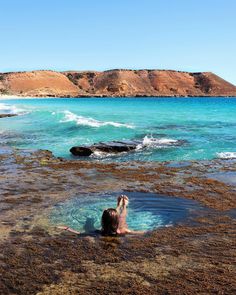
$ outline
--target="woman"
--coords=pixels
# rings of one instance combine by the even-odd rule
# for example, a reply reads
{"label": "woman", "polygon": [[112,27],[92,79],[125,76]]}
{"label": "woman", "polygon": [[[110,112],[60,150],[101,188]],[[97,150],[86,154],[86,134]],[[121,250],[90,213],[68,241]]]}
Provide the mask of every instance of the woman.
{"label": "woman", "polygon": [[[112,208],[109,208],[103,211],[101,222],[102,229],[101,229],[100,233],[105,236],[114,236],[127,234],[141,234],[145,232],[141,231],[133,231],[128,229],[128,226],[126,221],[127,213],[127,208],[129,201],[127,196],[125,195],[120,195],[117,199],[117,207],[116,209]],[[63,226],[59,226],[58,229],[63,229],[76,234],[80,234],[81,233],[68,227]]]}

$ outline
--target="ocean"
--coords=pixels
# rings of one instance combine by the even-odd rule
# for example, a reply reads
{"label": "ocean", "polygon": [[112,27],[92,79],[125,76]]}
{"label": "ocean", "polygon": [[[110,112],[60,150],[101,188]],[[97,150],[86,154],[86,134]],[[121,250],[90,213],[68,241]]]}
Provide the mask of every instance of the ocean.
{"label": "ocean", "polygon": [[98,154],[91,156],[88,160],[113,161],[168,161],[207,160],[217,158],[236,158],[236,98],[102,98],[46,99],[21,99],[0,101],[0,114],[18,114],[18,116],[0,119],[0,134],[1,144],[24,149],[48,149],[56,156],[68,158],[74,158],[69,151],[72,146],[81,145],[90,145],[94,143],[118,140],[137,140],[142,141],[135,151],[114,156],[109,154]]}

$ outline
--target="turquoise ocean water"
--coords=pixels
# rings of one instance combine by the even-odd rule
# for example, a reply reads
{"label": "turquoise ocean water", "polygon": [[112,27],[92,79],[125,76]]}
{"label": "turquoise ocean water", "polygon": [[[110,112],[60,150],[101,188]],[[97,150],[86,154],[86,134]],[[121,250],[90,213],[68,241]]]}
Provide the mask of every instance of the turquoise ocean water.
{"label": "turquoise ocean water", "polygon": [[[166,161],[173,160],[177,161],[197,159],[228,158],[236,157],[236,98],[103,98],[79,98],[77,99],[48,99],[12,100],[0,101],[0,113],[16,113],[20,116],[0,119],[0,136],[2,145],[8,145],[19,148],[39,149],[49,149],[57,156],[70,158],[69,149],[75,145],[88,145],[102,141],[139,139],[142,143],[135,152],[118,156],[104,155],[98,155],[94,157],[104,161],[127,161],[131,160],[154,161]],[[180,144],[176,144],[180,140]]]}
{"label": "turquoise ocean water", "polygon": [[[136,151],[117,156],[107,155],[97,155],[90,160],[98,159],[102,161],[127,161],[131,160],[152,161],[180,161],[198,159],[229,158],[236,158],[236,99],[232,98],[112,98],[101,99],[88,98],[80,99],[49,99],[9,100],[0,102],[0,113],[18,114],[18,116],[0,119],[0,134],[1,144],[25,149],[49,149],[57,156],[72,158],[68,149],[75,145],[89,145],[100,141],[123,140],[140,140],[140,144]],[[198,204],[191,201],[179,198],[170,198],[149,194],[137,193],[128,193],[130,200],[129,212],[127,221],[130,228],[137,230],[148,230],[164,226],[170,226],[180,222],[195,214],[196,209],[201,209]],[[55,225],[64,224],[80,231],[92,231],[100,228],[100,222],[102,211],[106,208],[115,206],[117,194],[100,191],[101,195],[79,195],[71,196],[70,200],[56,205],[52,210],[50,217],[50,222]]]}

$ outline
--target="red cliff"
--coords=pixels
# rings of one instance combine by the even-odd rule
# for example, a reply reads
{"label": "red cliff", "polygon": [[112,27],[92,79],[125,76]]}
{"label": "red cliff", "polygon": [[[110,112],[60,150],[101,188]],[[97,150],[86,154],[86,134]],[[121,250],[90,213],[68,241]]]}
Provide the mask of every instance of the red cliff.
{"label": "red cliff", "polygon": [[22,72],[4,73],[0,74],[0,94],[4,94],[35,97],[79,97],[83,96],[114,97],[143,96],[230,96],[236,96],[236,87],[213,73],[207,72],[192,73],[167,70],[118,70],[120,69],[101,72],[91,71],[85,71],[81,72],[71,71],[64,72],[44,71]]}

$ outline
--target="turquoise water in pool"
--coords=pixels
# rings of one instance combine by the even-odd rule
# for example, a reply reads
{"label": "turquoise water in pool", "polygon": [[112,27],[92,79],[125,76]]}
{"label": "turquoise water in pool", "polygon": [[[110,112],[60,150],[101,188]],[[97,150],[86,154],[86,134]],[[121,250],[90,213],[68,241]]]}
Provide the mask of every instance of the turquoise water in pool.
{"label": "turquoise water in pool", "polygon": [[[150,230],[161,227],[174,225],[190,219],[206,209],[195,201],[180,198],[168,197],[150,193],[128,192],[127,194],[130,200],[128,208],[127,223],[130,229],[137,230]],[[92,232],[97,229],[100,229],[101,218],[103,210],[107,208],[116,208],[116,199],[119,194],[109,193],[108,194],[96,195],[87,195],[75,197],[65,202],[59,203],[53,209],[50,216],[51,223],[55,225],[66,225],[82,232]]]}
{"label": "turquoise water in pool", "polygon": [[[42,99],[20,100],[8,100],[0,102],[0,113],[16,113],[20,116],[0,119],[0,139],[2,145],[8,145],[19,148],[50,149],[55,155],[70,158],[69,149],[75,145],[88,145],[102,141],[139,139],[142,143],[139,148],[134,152],[117,156],[108,155],[96,156],[102,161],[125,161],[131,160],[154,161],[166,161],[173,160],[178,161],[198,159],[227,158],[236,158],[236,98],[104,98],[80,98],[78,99]],[[181,145],[176,145],[177,141],[181,141]]]}

